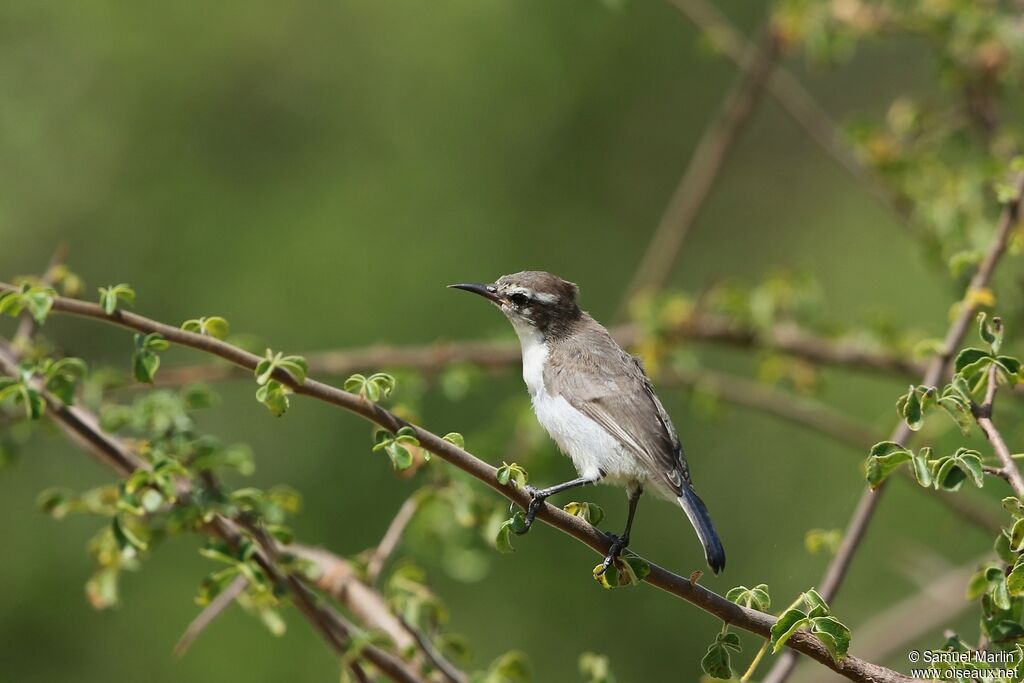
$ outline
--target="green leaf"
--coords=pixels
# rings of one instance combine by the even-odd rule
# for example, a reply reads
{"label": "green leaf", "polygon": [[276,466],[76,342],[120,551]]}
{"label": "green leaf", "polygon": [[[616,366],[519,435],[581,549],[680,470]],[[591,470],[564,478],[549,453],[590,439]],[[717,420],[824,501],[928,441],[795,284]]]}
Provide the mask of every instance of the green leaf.
{"label": "green leaf", "polygon": [[938,399],[938,404],[955,422],[963,435],[969,435],[974,420],[967,403],[958,397],[954,396],[943,396]]}
{"label": "green leaf", "polygon": [[615,677],[611,669],[608,657],[591,652],[585,652],[580,655],[579,662],[579,669],[581,674],[587,678],[587,683],[616,683]]}
{"label": "green leaf", "polygon": [[602,587],[609,589],[627,586],[634,586],[640,583],[650,572],[650,565],[643,559],[627,550],[624,554],[615,560],[603,573],[598,574],[602,567],[601,563],[596,565],[593,571],[594,578]]}
{"label": "green leaf", "polygon": [[910,429],[916,431],[920,429],[923,424],[924,411],[916,387],[911,386],[907,394],[903,396],[897,404],[900,414]]}
{"label": "green leaf", "polygon": [[959,352],[955,360],[954,365],[955,372],[959,374],[969,367],[984,359],[991,359],[992,355],[984,350],[975,348],[967,348]]}
{"label": "green leaf", "polygon": [[1011,497],[1004,497],[1001,502],[1002,508],[1012,515],[1017,518],[1024,517],[1024,503],[1017,497],[1009,496]]}
{"label": "green leaf", "polygon": [[30,314],[39,324],[44,324],[48,314],[52,308],[54,301],[55,292],[51,289],[47,287],[33,287],[24,293],[24,303]]}
{"label": "green leaf", "polygon": [[1017,554],[1011,548],[1010,538],[1005,530],[1000,530],[1000,532],[996,537],[994,544],[994,550],[1001,561],[1011,565],[1015,563],[1017,559]]}
{"label": "green leaf", "polygon": [[457,432],[449,432],[443,436],[442,439],[451,443],[457,447],[464,450],[465,448],[465,440],[462,434]]}
{"label": "green leaf", "polygon": [[990,347],[993,354],[998,354],[1002,343],[1003,335],[1003,326],[1001,318],[997,317],[993,317],[990,323],[987,319],[987,313],[981,312],[977,315],[980,336]]}
{"label": "green leaf", "polygon": [[923,447],[915,454],[911,453],[911,458],[912,466],[915,478],[920,486],[929,487],[932,485],[932,474],[929,462],[931,451],[931,447]]}
{"label": "green leaf", "polygon": [[836,662],[841,661],[847,654],[851,638],[850,630],[832,615],[815,617],[810,620],[810,630],[826,647]]}
{"label": "green leaf", "polygon": [[726,647],[717,640],[709,646],[706,653],[701,661],[701,667],[705,674],[712,678],[716,679],[727,680],[733,678],[733,672],[731,668],[730,654]]}
{"label": "green leaf", "polygon": [[524,487],[528,480],[528,474],[525,469],[516,463],[511,463],[503,462],[503,465],[496,470],[496,479],[502,486],[511,484],[518,488]]}
{"label": "green leaf", "polygon": [[276,416],[280,417],[286,412],[290,404],[288,395],[292,392],[289,388],[275,380],[271,380],[257,389],[256,394],[257,400],[264,405]]}
{"label": "green leaf", "polygon": [[91,606],[98,610],[106,609],[116,606],[119,602],[119,572],[117,566],[102,567],[92,575],[87,582],[85,588],[86,594]]}
{"label": "green leaf", "polygon": [[770,599],[768,586],[762,583],[752,588],[748,588],[744,586],[735,587],[727,592],[726,598],[734,603],[763,612],[767,612],[770,608]]}
{"label": "green leaf", "polygon": [[807,616],[814,617],[830,614],[830,610],[826,602],[818,592],[812,588],[805,592],[802,597],[809,611]]}
{"label": "green leaf", "polygon": [[185,331],[212,337],[221,340],[226,339],[230,332],[230,327],[228,322],[225,318],[218,316],[213,316],[187,320],[181,325],[181,329]]}
{"label": "green leaf", "polygon": [[146,542],[141,538],[127,525],[122,522],[120,516],[115,516],[112,520],[112,528],[113,534],[119,548],[123,551],[127,549],[146,550],[147,546]]}
{"label": "green leaf", "polygon": [[972,449],[960,448],[953,455],[943,457],[935,461],[933,465],[933,477],[936,488],[948,490],[957,490],[968,477],[977,487],[982,488],[984,481],[984,476],[980,453]]}
{"label": "green leaf", "polygon": [[386,449],[387,452],[396,470],[404,470],[410,467],[413,463],[413,458],[412,454],[407,448],[397,441],[393,441]]}
{"label": "green leaf", "polygon": [[122,303],[129,306],[134,305],[135,299],[135,291],[128,285],[123,283],[107,287],[103,287],[99,288],[100,300],[100,304],[106,314],[111,315],[119,308]]}
{"label": "green leaf", "polygon": [[1006,584],[1008,593],[1012,596],[1017,597],[1024,596],[1024,564],[1022,564],[1018,561],[1013,567],[1012,571],[1006,576]]}
{"label": "green leaf", "polygon": [[1024,551],[1024,518],[1018,518],[1011,528],[1009,535],[1009,547],[1011,551],[1016,552]]}
{"label": "green leaf", "polygon": [[898,466],[912,459],[911,453],[900,444],[890,441],[885,441],[876,444],[871,448],[866,467],[866,477],[871,488],[877,488]]}
{"label": "green leaf", "polygon": [[602,508],[594,503],[584,502],[571,502],[563,506],[563,510],[574,516],[578,517],[586,521],[593,526],[597,526],[604,519],[604,512]]}
{"label": "green leaf", "polygon": [[512,520],[510,519],[502,523],[498,530],[495,539],[495,546],[499,552],[506,553],[511,553],[515,551],[512,545],[511,540],[512,529],[511,531]]}
{"label": "green leaf", "polygon": [[154,353],[143,351],[137,351],[134,355],[132,364],[133,372],[133,376],[139,383],[153,383],[154,376],[160,365],[160,357]]}
{"label": "green leaf", "polygon": [[1005,356],[998,356],[995,361],[996,365],[1002,370],[1008,380],[1012,380],[1020,374],[1021,368],[1021,361],[1015,357]]}
{"label": "green leaf", "polygon": [[804,612],[796,608],[791,608],[782,614],[771,628],[770,633],[770,641],[773,647],[773,653],[777,653],[790,637],[798,630],[809,623],[809,618]]}

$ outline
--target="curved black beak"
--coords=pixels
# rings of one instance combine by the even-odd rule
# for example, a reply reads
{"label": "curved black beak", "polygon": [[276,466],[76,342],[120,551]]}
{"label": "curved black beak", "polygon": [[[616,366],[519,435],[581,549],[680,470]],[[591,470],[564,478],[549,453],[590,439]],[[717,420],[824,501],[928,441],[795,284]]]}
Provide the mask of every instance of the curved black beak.
{"label": "curved black beak", "polygon": [[497,288],[492,284],[467,283],[451,284],[447,287],[452,288],[459,289],[480,295],[499,305],[503,303],[503,299],[497,294]]}

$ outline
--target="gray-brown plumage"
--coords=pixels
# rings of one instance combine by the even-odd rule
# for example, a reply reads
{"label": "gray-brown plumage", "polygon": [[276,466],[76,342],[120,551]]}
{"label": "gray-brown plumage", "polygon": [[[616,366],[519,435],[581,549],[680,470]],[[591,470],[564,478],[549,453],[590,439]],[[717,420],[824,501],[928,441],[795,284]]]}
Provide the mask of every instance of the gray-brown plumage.
{"label": "gray-brown plumage", "polygon": [[700,538],[709,565],[717,574],[725,565],[724,551],[704,504],[695,492],[678,435],[637,358],[624,351],[600,324],[577,306],[577,286],[547,272],[527,271],[501,277],[492,285],[464,284],[452,286],[477,293],[497,304],[513,324],[522,344],[524,376],[538,420],[572,460],[580,476],[572,481],[540,490],[530,489],[533,498],[526,514],[527,529],[546,497],[571,487],[601,481],[626,486],[630,503],[625,533],[615,539],[603,566],[607,567],[627,545],[637,501],[645,488],[680,504]]}

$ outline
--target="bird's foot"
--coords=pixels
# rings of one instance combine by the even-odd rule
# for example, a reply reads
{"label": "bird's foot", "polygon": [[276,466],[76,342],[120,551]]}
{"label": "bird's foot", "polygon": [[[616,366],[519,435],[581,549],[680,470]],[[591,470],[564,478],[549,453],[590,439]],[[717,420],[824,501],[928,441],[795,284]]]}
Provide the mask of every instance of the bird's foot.
{"label": "bird's foot", "polygon": [[549,494],[532,486],[527,485],[523,489],[532,497],[526,509],[523,524],[520,528],[515,531],[519,535],[525,534],[530,530],[538,512],[545,502]]}
{"label": "bird's foot", "polygon": [[629,545],[629,536],[619,536],[609,532],[604,533],[612,542],[608,552],[599,568],[595,573],[595,576],[602,576],[612,564],[619,558],[622,553]]}

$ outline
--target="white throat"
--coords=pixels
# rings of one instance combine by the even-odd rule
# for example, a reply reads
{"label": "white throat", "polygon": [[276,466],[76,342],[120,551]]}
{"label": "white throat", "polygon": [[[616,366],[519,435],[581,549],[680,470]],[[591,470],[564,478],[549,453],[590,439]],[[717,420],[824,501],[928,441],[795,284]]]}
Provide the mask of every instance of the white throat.
{"label": "white throat", "polygon": [[521,344],[523,371],[523,377],[531,396],[535,398],[544,390],[543,375],[544,367],[548,354],[548,348],[540,331],[525,322],[510,318]]}

